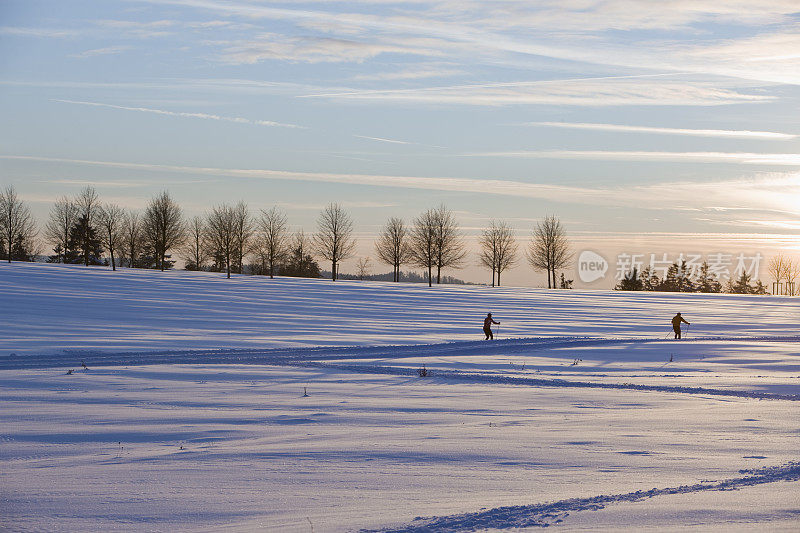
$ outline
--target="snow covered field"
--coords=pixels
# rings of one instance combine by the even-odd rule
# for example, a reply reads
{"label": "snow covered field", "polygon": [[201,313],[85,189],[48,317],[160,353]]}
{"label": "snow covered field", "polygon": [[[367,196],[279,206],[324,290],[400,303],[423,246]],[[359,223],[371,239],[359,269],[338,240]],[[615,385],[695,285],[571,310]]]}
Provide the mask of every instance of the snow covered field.
{"label": "snow covered field", "polygon": [[[0,268],[0,527],[15,531],[199,530],[354,531],[360,530],[431,531],[553,527],[567,531],[605,529],[717,530],[746,529],[797,531],[800,526],[800,357],[797,302],[790,298],[442,286],[234,277],[206,273],[138,271],[15,263]],[[481,319],[489,310],[502,322],[499,341],[481,342]],[[670,318],[680,310],[692,324],[684,341],[667,340]],[[432,375],[421,379],[416,372],[424,364]]]}

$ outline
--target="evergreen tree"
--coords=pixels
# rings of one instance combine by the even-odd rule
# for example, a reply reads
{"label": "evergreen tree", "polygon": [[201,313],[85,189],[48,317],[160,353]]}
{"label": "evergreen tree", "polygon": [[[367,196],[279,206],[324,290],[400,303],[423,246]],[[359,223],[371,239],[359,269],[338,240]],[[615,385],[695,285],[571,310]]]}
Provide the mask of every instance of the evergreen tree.
{"label": "evergreen tree", "polygon": [[87,265],[102,265],[102,255],[103,251],[100,239],[95,228],[90,224],[87,217],[83,215],[77,221],[70,231],[69,241],[65,257],[65,262],[76,264],[83,263]]}
{"label": "evergreen tree", "polygon": [[280,269],[280,274],[285,276],[298,277],[319,278],[321,273],[319,265],[306,251],[302,245],[298,245],[293,247],[290,255],[287,261]]}
{"label": "evergreen tree", "polygon": [[760,280],[757,280],[755,285],[751,285],[752,276],[748,275],[745,271],[742,271],[740,277],[736,280],[730,279],[726,285],[726,292],[737,294],[767,294],[766,288]]}
{"label": "evergreen tree", "polygon": [[642,271],[640,276],[643,284],[643,289],[646,291],[655,291],[660,290],[661,281],[657,274],[654,272],[650,266],[646,266]]}
{"label": "evergreen tree", "polygon": [[684,259],[679,266],[678,273],[676,280],[678,292],[695,292],[695,284],[690,274],[687,264]]}
{"label": "evergreen tree", "polygon": [[658,290],[666,292],[677,292],[680,290],[681,276],[679,266],[674,262],[668,269],[665,277],[660,284]]}
{"label": "evergreen tree", "polygon": [[636,267],[634,267],[614,288],[614,290],[629,291],[640,291],[645,290],[645,284]]}
{"label": "evergreen tree", "polygon": [[0,235],[0,260],[13,261],[22,261],[31,262],[35,261],[37,253],[35,249],[35,243],[22,234],[17,234],[14,239],[10,247],[11,257],[8,254],[9,247],[4,238]]}
{"label": "evergreen tree", "polygon": [[769,292],[767,292],[767,287],[760,281],[762,280],[756,280],[756,284],[752,287],[753,291],[752,293],[755,294],[761,295],[765,295]]}
{"label": "evergreen tree", "polygon": [[710,273],[710,267],[708,262],[704,262],[701,266],[698,278],[697,277],[695,289],[697,292],[708,293],[720,293],[723,287],[714,274]]}

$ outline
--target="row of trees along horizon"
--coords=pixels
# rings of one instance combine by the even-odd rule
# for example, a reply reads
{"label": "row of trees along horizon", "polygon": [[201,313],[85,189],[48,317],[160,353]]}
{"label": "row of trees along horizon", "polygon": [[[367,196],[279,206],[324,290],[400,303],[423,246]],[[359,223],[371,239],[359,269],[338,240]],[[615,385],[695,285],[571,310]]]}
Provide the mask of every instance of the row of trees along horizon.
{"label": "row of trees along horizon", "polygon": [[[309,236],[302,229],[290,233],[287,216],[276,207],[253,214],[245,203],[216,205],[204,216],[185,220],[181,209],[166,190],[152,198],[143,212],[124,209],[115,204],[102,204],[95,189],[87,186],[75,198],[61,197],[53,205],[44,228],[44,240],[53,247],[48,262],[119,266],[165,270],[174,267],[173,252],[177,252],[188,270],[199,270],[271,276],[320,277],[327,273],[320,268],[317,259],[330,262],[330,279],[338,279],[340,262],[354,257],[356,244],[352,218],[338,203],[330,203],[318,216],[316,232]],[[374,244],[376,259],[392,268],[391,281],[427,281],[428,285],[461,281],[442,274],[443,269],[463,269],[469,255],[456,218],[445,205],[423,211],[408,226],[401,218],[391,217],[382,228]],[[753,285],[747,274],[724,285],[703,265],[696,280],[684,265],[673,264],[662,280],[649,269],[631,272],[616,286],[615,290],[644,290],[686,292],[725,292],[765,294],[767,290],[759,280]],[[563,271],[571,265],[574,256],[564,228],[557,216],[548,215],[536,223],[524,254],[528,264],[536,271],[547,273],[548,288],[571,288],[572,281],[565,278]],[[41,256],[42,245],[35,221],[13,186],[0,191],[0,259],[33,261]],[[492,286],[500,285],[501,274],[519,262],[520,252],[513,228],[505,221],[493,219],[479,237],[478,263],[492,272]],[[779,285],[788,275],[796,277],[800,266],[780,256],[776,274]],[[361,256],[356,263],[357,273],[343,276],[350,279],[381,278],[387,276],[369,276],[370,258]],[[403,265],[423,268],[423,275],[401,272]]]}

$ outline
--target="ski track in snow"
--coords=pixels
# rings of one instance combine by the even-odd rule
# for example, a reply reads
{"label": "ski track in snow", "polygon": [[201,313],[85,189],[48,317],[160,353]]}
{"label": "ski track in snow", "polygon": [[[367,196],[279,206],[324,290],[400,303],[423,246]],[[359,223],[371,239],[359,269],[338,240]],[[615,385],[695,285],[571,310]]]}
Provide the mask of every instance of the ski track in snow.
{"label": "ski track in snow", "polygon": [[[604,383],[558,379],[549,379],[506,376],[484,372],[476,373],[453,371],[432,371],[428,369],[428,376],[462,382],[494,383],[501,384],[527,386],[572,388],[590,388],[647,391],[688,394],[694,394],[746,398],[795,401],[800,401],[800,395],[792,395],[696,387],[650,385],[627,383]],[[417,375],[418,370],[414,368],[382,366],[334,365],[323,363],[308,363],[292,365],[306,367],[321,367],[355,373],[401,375],[412,376]]]}
{"label": "ski track in snow", "polygon": [[741,470],[742,477],[729,479],[713,483],[698,483],[676,487],[609,495],[602,495],[586,498],[576,498],[541,504],[500,507],[477,512],[438,517],[418,517],[411,523],[403,526],[376,530],[361,529],[362,533],[382,532],[387,533],[411,533],[473,531],[486,528],[499,529],[542,527],[559,524],[572,512],[600,510],[610,504],[640,501],[658,496],[693,493],[704,491],[717,491],[736,490],[743,487],[779,482],[791,482],[800,480],[800,463],[792,462],[782,466],[775,466],[752,470]]}
{"label": "ski track in snow", "polygon": [[[657,343],[666,342],[662,339],[602,338],[593,337],[512,338],[494,341],[464,341],[434,344],[298,348],[167,351],[109,353],[74,350],[61,355],[16,357],[8,356],[0,358],[0,370],[77,366],[83,361],[89,366],[129,366],[171,364],[237,364],[306,367],[323,367],[350,373],[401,375],[417,375],[417,368],[381,365],[350,365],[329,363],[338,360],[404,359],[411,357],[474,356],[528,354],[544,349],[571,348],[578,350],[585,347]],[[777,400],[800,401],[800,395],[697,387],[624,383],[603,383],[599,382],[510,376],[489,372],[472,372],[437,370],[430,373],[437,378],[463,382],[491,383],[524,386],[615,389]],[[768,337],[697,337],[693,342],[800,342],[800,336],[772,336]]]}

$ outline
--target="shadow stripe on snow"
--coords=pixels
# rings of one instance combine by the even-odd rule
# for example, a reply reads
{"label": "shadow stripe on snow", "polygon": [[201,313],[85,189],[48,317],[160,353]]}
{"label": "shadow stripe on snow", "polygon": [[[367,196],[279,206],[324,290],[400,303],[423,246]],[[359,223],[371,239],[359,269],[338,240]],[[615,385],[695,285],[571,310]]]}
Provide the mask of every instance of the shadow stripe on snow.
{"label": "shadow stripe on snow", "polygon": [[362,529],[361,533],[411,533],[472,531],[485,528],[498,529],[545,527],[562,522],[572,512],[601,509],[610,504],[636,502],[658,496],[693,493],[704,491],[717,491],[734,490],[738,488],[776,482],[795,482],[800,480],[800,462],[791,462],[785,465],[738,471],[745,476],[712,483],[698,483],[676,487],[609,495],[570,499],[549,503],[520,506],[500,507],[478,512],[438,517],[417,518],[412,522],[403,526],[372,530]]}
{"label": "shadow stripe on snow", "polygon": [[[562,388],[590,388],[646,391],[701,395],[706,395],[758,399],[800,401],[800,395],[779,394],[753,391],[730,390],[701,387],[694,387],[624,383],[604,383],[558,379],[552,379],[506,376],[482,372],[474,373],[454,371],[434,370],[428,369],[431,377],[441,379],[464,382],[487,383]],[[293,362],[286,365],[307,368],[326,368],[351,373],[414,376],[418,375],[418,369],[405,367],[354,365],[344,365],[316,362]]]}
{"label": "shadow stripe on snow", "polygon": [[[167,350],[112,352],[93,350],[70,350],[60,354],[0,356],[0,369],[18,369],[75,366],[84,361],[91,366],[120,366],[166,364],[282,364],[287,361],[300,360],[368,359],[373,358],[394,359],[412,356],[430,357],[456,354],[462,356],[482,356],[497,352],[501,355],[525,353],[533,350],[583,346],[661,343],[675,342],[660,338],[555,337],[528,337],[490,341],[460,341],[430,344],[302,347],[189,350]],[[697,337],[679,342],[800,342],[800,336],[755,336],[751,337]]]}

